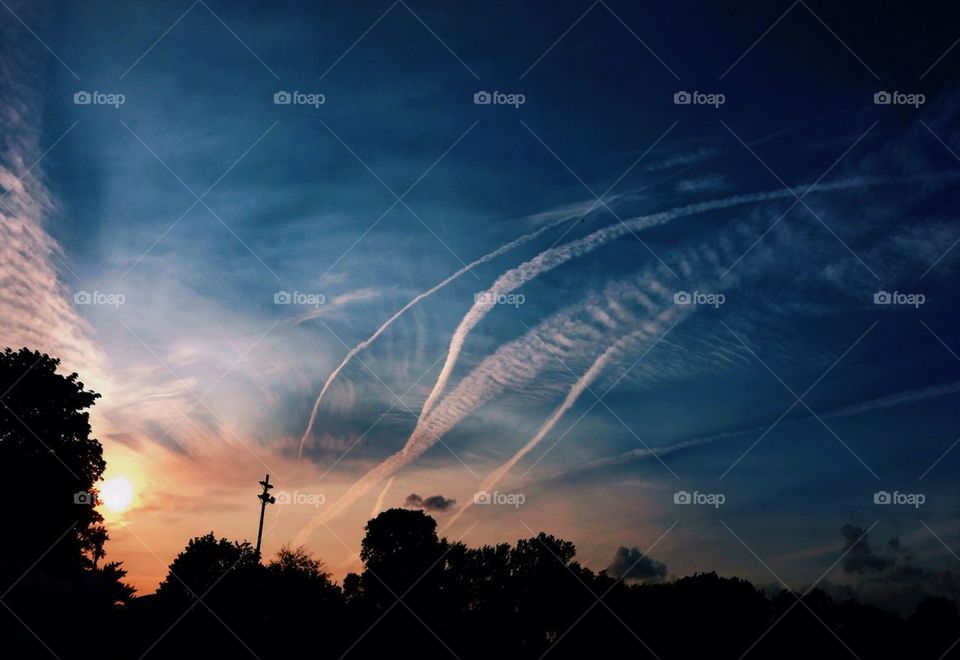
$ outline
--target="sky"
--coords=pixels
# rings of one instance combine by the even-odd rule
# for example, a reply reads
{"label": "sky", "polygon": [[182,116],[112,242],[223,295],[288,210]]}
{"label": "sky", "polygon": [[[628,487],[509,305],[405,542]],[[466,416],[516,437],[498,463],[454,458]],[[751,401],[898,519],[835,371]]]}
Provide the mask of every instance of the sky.
{"label": "sky", "polygon": [[280,501],[266,510],[264,552],[304,544],[339,578],[361,566],[356,556],[365,521],[384,508],[415,505],[433,514],[445,536],[473,545],[516,540],[543,530],[576,542],[579,560],[597,571],[647,553],[661,578],[711,570],[768,584],[861,589],[892,603],[903,590],[960,594],[956,442],[960,380],[956,190],[960,172],[957,77],[960,16],[956,8],[856,2],[671,3],[654,7],[625,2],[273,2],[5,3],[0,7],[3,133],[0,155],[0,340],[52,353],[103,396],[92,418],[113,478],[127,479],[134,488],[132,507],[107,513],[109,559],[122,561],[139,592],[150,593],[189,538],[205,533],[255,539],[258,480],[268,473]]}

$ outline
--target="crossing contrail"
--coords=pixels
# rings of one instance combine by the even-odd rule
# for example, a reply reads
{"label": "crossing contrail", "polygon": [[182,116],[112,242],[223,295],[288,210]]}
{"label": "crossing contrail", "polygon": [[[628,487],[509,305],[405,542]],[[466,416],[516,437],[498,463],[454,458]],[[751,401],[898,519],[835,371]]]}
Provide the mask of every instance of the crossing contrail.
{"label": "crossing contrail", "polygon": [[[598,356],[587,370],[570,388],[563,401],[544,422],[533,437],[507,461],[487,476],[479,487],[478,491],[489,491],[525,456],[537,446],[596,379],[611,360],[615,358],[631,342],[645,335],[658,336],[673,317],[678,316],[678,308],[664,310],[652,324],[645,324],[646,327],[622,336],[608,347]],[[474,503],[473,499],[467,499],[445,525],[443,529],[448,529]]]}
{"label": "crossing contrail", "polygon": [[602,228],[584,237],[545,251],[528,261],[502,274],[489,289],[477,296],[475,303],[463,318],[453,334],[442,370],[421,411],[420,420],[424,419],[444,389],[455,366],[467,335],[494,307],[497,300],[543,273],[553,269],[576,257],[582,256],[624,235],[666,223],[676,219],[732,207],[819,192],[900,181],[904,179],[858,177],[829,183],[738,195],[720,199],[695,203],[645,216],[641,216]]}
{"label": "crossing contrail", "polygon": [[[379,483],[428,450],[444,432],[473,409],[477,401],[459,402],[459,387],[443,401],[450,401],[452,421],[445,415],[431,415],[433,403],[442,392],[469,332],[493,307],[491,299],[510,292],[540,275],[576,257],[582,256],[607,243],[628,233],[663,224],[679,218],[732,207],[804,195],[811,192],[824,192],[860,187],[958,178],[959,172],[950,172],[945,174],[904,177],[856,177],[823,184],[801,185],[793,188],[738,195],[720,199],[691,204],[646,216],[641,216],[599,230],[585,237],[545,251],[525,263],[502,274],[466,314],[452,337],[444,368],[424,406],[414,430],[403,447],[368,472],[350,487],[344,495],[298,535],[298,544],[318,525],[333,518]],[[497,383],[501,390],[504,383]]]}
{"label": "crossing contrail", "polygon": [[314,403],[307,426],[300,440],[298,457],[302,458],[304,447],[312,431],[323,398],[340,373],[358,353],[367,348],[409,309],[454,281],[472,269],[489,261],[534,239],[553,227],[570,220],[573,216],[566,216],[549,223],[534,231],[521,236],[468,264],[434,286],[413,298],[389,318],[369,337],[352,348],[328,377]]}
{"label": "crossing contrail", "polygon": [[395,472],[434,445],[438,440],[478,406],[510,387],[521,387],[532,382],[544,366],[557,358],[544,348],[546,342],[557,341],[557,351],[562,351],[565,346],[591,340],[592,329],[589,333],[584,324],[577,321],[578,315],[588,316],[587,305],[581,302],[570,305],[539,324],[524,335],[501,346],[460,382],[425,421],[418,423],[404,447],[372,469],[350,486],[348,490],[330,506],[325,508],[298,533],[295,543],[305,544],[313,530],[337,516],[382,481],[393,476]]}

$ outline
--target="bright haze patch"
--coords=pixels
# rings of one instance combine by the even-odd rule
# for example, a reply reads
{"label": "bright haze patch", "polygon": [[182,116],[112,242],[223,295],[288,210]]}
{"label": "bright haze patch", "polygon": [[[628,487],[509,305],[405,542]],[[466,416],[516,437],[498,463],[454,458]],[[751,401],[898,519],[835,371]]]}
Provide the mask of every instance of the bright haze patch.
{"label": "bright haze patch", "polygon": [[104,481],[99,490],[99,497],[103,504],[110,513],[121,513],[129,509],[133,504],[135,493],[133,485],[126,477],[114,477]]}

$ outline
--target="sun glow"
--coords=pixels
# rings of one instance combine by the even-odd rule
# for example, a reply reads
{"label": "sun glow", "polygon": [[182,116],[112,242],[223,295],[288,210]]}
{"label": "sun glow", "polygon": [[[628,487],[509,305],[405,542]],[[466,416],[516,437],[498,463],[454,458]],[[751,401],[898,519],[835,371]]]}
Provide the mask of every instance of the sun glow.
{"label": "sun glow", "polygon": [[133,502],[134,496],[134,489],[132,484],[127,478],[121,477],[118,477],[105,480],[99,489],[99,497],[106,509],[111,512],[116,513],[120,513],[129,509]]}

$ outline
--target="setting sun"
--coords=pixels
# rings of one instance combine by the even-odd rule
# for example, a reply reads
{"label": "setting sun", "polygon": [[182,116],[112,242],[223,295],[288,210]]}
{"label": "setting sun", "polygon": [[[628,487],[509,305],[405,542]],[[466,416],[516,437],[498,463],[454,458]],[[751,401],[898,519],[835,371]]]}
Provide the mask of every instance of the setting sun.
{"label": "setting sun", "polygon": [[125,511],[131,506],[134,495],[134,488],[128,479],[121,477],[106,480],[102,485],[100,489],[100,498],[104,505],[109,511],[117,513]]}

